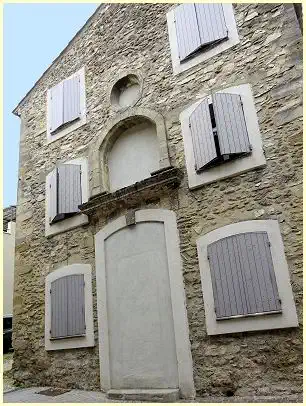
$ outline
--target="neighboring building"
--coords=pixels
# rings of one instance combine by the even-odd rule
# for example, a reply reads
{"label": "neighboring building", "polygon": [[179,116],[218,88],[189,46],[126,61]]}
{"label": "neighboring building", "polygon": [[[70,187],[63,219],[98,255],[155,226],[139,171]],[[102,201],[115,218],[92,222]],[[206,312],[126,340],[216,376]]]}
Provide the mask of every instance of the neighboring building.
{"label": "neighboring building", "polygon": [[21,120],[20,160],[17,213],[14,313],[14,376],[17,384],[100,389],[115,397],[123,393],[158,393],[161,399],[188,398],[207,395],[230,396],[255,395],[290,396],[302,391],[302,39],[293,4],[241,4],[234,5],[111,4],[100,7],[13,111]]}
{"label": "neighboring building", "polygon": [[13,305],[14,283],[14,274],[15,252],[16,206],[11,206],[3,209],[3,349],[4,353],[8,352],[12,345],[12,325]]}
{"label": "neighboring building", "polygon": [[13,303],[14,281],[14,273],[15,251],[15,237],[16,215],[16,206],[11,206],[3,209],[3,317],[12,316],[13,312]]}

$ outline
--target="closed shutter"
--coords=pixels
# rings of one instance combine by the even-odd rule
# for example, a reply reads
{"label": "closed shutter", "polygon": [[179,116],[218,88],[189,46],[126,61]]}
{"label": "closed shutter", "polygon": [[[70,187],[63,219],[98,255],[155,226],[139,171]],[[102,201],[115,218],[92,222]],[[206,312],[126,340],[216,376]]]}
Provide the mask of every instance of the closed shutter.
{"label": "closed shutter", "polygon": [[51,172],[50,176],[49,185],[49,222],[50,224],[55,220],[58,213],[57,198],[58,193],[57,174],[57,168],[56,168]]}
{"label": "closed shutter", "polygon": [[254,315],[258,314],[281,313],[281,308],[270,248],[268,236],[266,232],[251,232],[241,234],[233,235],[217,241],[208,246],[208,255],[210,267],[216,314],[217,319],[225,319],[234,317]]}
{"label": "closed shutter", "polygon": [[63,106],[63,83],[61,82],[49,90],[50,94],[50,100],[49,98],[50,106],[50,122],[50,132],[54,132],[55,131],[64,123]]}
{"label": "closed shutter", "polygon": [[58,338],[67,336],[68,307],[67,284],[67,277],[63,277],[56,280],[51,283],[51,338]]}
{"label": "closed shutter", "polygon": [[198,4],[195,4],[196,13],[200,38],[201,46],[209,45],[215,42],[218,42],[228,37],[228,32],[225,21],[222,4],[202,3]]}
{"label": "closed shutter", "polygon": [[234,154],[249,153],[251,150],[242,104],[241,96],[236,94],[222,93],[217,93],[212,95],[212,98],[215,116],[221,155],[229,155]]}
{"label": "closed shutter", "polygon": [[58,166],[58,214],[64,214],[75,213],[79,211],[78,205],[82,204],[81,195],[81,166],[72,164],[64,164]]}
{"label": "closed shutter", "polygon": [[71,275],[60,278],[51,283],[51,338],[63,338],[67,337],[80,336],[85,334],[85,311],[84,274],[78,274],[76,275]]}
{"label": "closed shutter", "polygon": [[79,74],[68,79],[63,82],[64,104],[64,123],[70,122],[80,117],[81,114],[80,109],[80,79]]}
{"label": "closed shutter", "polygon": [[201,42],[198,27],[196,12],[194,4],[185,4],[179,6],[175,8],[175,20],[177,40],[178,47],[179,53],[179,59],[182,61],[192,54],[194,52],[201,46]]}
{"label": "closed shutter", "polygon": [[204,168],[211,163],[217,158],[217,154],[215,145],[212,125],[210,116],[208,98],[205,98],[190,115],[189,122],[191,132],[194,154],[196,169],[198,171]]}

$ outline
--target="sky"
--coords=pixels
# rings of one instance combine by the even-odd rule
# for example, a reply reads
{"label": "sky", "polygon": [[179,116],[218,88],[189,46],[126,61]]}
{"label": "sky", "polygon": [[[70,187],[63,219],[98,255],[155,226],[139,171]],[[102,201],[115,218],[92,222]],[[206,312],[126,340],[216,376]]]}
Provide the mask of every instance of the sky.
{"label": "sky", "polygon": [[52,62],[64,48],[95,10],[99,4],[87,3],[19,4],[4,4],[4,38],[3,42],[4,50],[4,93],[3,97],[4,103],[3,115],[4,119],[3,162],[4,175],[3,184],[3,206],[16,205],[17,195],[18,163],[19,153],[20,119],[11,113],[12,111]]}

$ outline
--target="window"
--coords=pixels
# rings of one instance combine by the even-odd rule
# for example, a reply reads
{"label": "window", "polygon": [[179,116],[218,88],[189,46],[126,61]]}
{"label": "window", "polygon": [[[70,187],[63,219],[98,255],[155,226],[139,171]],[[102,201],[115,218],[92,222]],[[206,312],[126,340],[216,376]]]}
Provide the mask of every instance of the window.
{"label": "window", "polygon": [[87,162],[85,158],[79,158],[66,163],[57,165],[47,176],[46,183],[46,236],[56,234],[71,229],[88,222],[87,216],[80,213],[78,206],[88,200]]}
{"label": "window", "polygon": [[82,203],[81,194],[81,165],[73,164],[60,164],[52,172],[50,179],[50,212],[49,223],[51,224],[73,215],[79,211],[78,206]]}
{"label": "window", "polygon": [[93,327],[92,302],[91,273],[91,266],[84,264],[73,264],[59,269],[48,275],[46,279],[45,292],[46,313],[45,324],[45,343],[47,351],[48,350],[94,346]]}
{"label": "window", "polygon": [[172,60],[174,75],[194,66],[223,51],[239,43],[239,39],[232,4],[224,4],[200,3],[194,4],[182,4],[169,11],[167,15],[168,27]]}
{"label": "window", "polygon": [[276,220],[261,221],[256,220],[232,224],[213,231],[200,238],[197,243],[207,327],[208,334],[216,334],[297,326],[297,319],[287,265],[279,227]]}
{"label": "window", "polygon": [[182,112],[180,118],[184,142],[185,156],[189,183],[189,187],[192,189],[211,182],[236,175],[265,165],[265,159],[263,151],[255,106],[250,85],[246,84],[216,92],[212,96],[208,95]]}
{"label": "window", "polygon": [[74,274],[61,277],[51,283],[50,296],[51,294],[51,320],[50,339],[58,339],[77,336],[84,336],[86,328],[85,324],[84,293],[84,275],[80,274]]}
{"label": "window", "polygon": [[206,97],[196,108],[191,114],[189,120],[195,158],[195,165],[198,172],[212,165],[219,164],[228,160],[251,152],[251,146],[248,138],[248,134],[243,111],[243,106],[241,96],[236,94],[222,93],[217,93],[212,96],[212,102],[210,102],[210,97]]}
{"label": "window", "polygon": [[47,100],[48,110],[48,123],[47,134],[48,142],[53,141],[65,135],[81,126],[86,122],[85,103],[85,86],[84,69],[81,70],[48,90]]}

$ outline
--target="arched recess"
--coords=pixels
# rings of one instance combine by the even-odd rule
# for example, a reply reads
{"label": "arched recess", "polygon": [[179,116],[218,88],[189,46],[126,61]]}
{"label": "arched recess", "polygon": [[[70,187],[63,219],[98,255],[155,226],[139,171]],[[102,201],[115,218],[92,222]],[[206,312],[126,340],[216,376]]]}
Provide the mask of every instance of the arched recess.
{"label": "arched recess", "polygon": [[165,124],[163,116],[161,114],[151,110],[140,108],[130,108],[119,115],[106,126],[100,134],[97,141],[92,145],[89,153],[90,167],[90,186],[91,196],[98,194],[98,193],[110,191],[108,175],[108,155],[110,150],[118,138],[123,132],[136,125],[141,125],[147,122],[151,123],[155,128],[158,145],[158,149],[159,161],[157,170],[171,166],[170,165]]}
{"label": "arched recess", "polygon": [[[175,212],[163,209],[148,209],[135,211],[135,223],[132,227],[128,225],[126,216],[122,216],[109,223],[95,235],[96,276],[97,286],[97,301],[99,336],[100,374],[101,388],[105,391],[124,388],[133,389],[135,393],[140,388],[163,388],[168,377],[167,373],[163,375],[168,370],[167,366],[157,369],[158,373],[153,373],[156,360],[161,359],[159,352],[168,349],[163,355],[167,365],[171,347],[168,348],[170,337],[169,326],[173,324],[177,375],[177,387],[182,398],[193,398],[195,394],[192,362],[181,260],[180,256],[179,239]],[[128,368],[129,373],[125,374],[123,370],[116,375],[113,370],[121,367]],[[171,317],[165,324],[165,315],[170,308]],[[154,386],[154,381],[164,378],[161,385]],[[163,290],[169,287],[169,293],[165,297]],[[169,307],[165,306],[166,302],[170,303]],[[148,360],[151,354],[154,358]]]}

